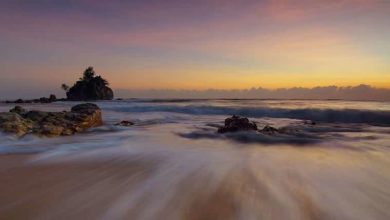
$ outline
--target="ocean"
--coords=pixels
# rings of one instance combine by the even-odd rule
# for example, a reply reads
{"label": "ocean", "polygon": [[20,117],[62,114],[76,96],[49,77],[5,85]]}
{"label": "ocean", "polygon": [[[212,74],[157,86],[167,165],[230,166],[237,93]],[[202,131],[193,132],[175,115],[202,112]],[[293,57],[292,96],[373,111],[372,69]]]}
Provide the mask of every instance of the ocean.
{"label": "ocean", "polygon": [[[175,99],[156,100],[148,99],[130,99],[126,100],[95,102],[103,111],[104,125],[74,136],[53,138],[40,138],[30,135],[19,138],[6,134],[0,134],[0,160],[23,156],[22,162],[13,162],[0,169],[0,216],[13,217],[29,217],[33,219],[201,219],[338,219],[343,220],[390,219],[390,102],[323,100],[243,100],[215,99],[211,100]],[[287,133],[263,134],[257,132],[217,133],[217,127],[223,125],[224,119],[233,115],[244,116],[255,122],[260,129],[267,125],[288,131]],[[57,102],[49,104],[22,104],[27,110],[66,111],[79,102]],[[123,120],[133,121],[135,126],[123,127],[113,125]],[[8,111],[13,105],[0,103],[0,111]]]}

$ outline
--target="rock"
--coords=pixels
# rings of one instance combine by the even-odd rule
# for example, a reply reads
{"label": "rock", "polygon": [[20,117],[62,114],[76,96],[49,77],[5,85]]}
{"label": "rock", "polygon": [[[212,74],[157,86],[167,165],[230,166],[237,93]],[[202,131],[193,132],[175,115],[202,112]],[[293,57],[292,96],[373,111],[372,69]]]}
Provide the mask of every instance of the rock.
{"label": "rock", "polygon": [[314,121],[308,120],[310,121],[304,121],[304,124],[309,125],[316,125],[316,122]]}
{"label": "rock", "polygon": [[72,107],[71,110],[71,112],[80,113],[88,113],[96,111],[96,110],[100,110],[100,109],[96,104],[90,103],[83,103],[85,104],[80,104]]}
{"label": "rock", "polygon": [[49,136],[47,137],[72,135],[84,131],[89,128],[102,125],[101,109],[97,105],[90,103],[75,105],[70,112],[54,112],[32,111],[28,111],[28,112],[19,106],[16,106],[7,113],[0,113],[0,130],[5,132],[14,133],[20,136],[31,132],[39,136]]}
{"label": "rock", "polygon": [[50,103],[50,102],[49,98],[43,97],[42,96],[39,100],[39,103]]}
{"label": "rock", "polygon": [[27,119],[31,120],[35,122],[39,122],[43,120],[44,118],[48,116],[48,112],[39,111],[33,110],[34,111],[30,111],[26,113],[24,117]]}
{"label": "rock", "polygon": [[22,116],[16,113],[12,112],[8,112],[4,113],[5,112],[1,113],[0,114],[0,130],[1,130],[8,133],[14,133],[18,136],[24,135],[25,134],[32,129],[33,125],[33,123],[29,120],[24,119]]}
{"label": "rock", "polygon": [[14,101],[6,101],[6,103],[20,103],[18,104],[23,103],[50,103],[56,101],[57,101],[56,96],[52,94],[48,97],[50,98],[42,97],[38,99],[27,100],[19,99],[18,99]]}
{"label": "rock", "polygon": [[80,124],[82,128],[85,127],[94,127],[99,126],[103,124],[101,111],[99,107],[95,104],[90,103],[86,103],[84,104],[80,104],[73,107],[72,106],[71,112],[73,113],[80,114],[76,117],[79,122],[81,122]]}
{"label": "rock", "polygon": [[259,132],[269,134],[279,133],[279,130],[278,129],[268,125],[267,125],[261,130],[259,130]]}
{"label": "rock", "polygon": [[52,93],[49,97],[49,101],[51,102],[55,102],[57,99],[55,95],[53,94]]}
{"label": "rock", "polygon": [[133,125],[134,125],[134,123],[129,121],[123,120],[125,121],[122,121],[114,125],[121,126],[129,127]]}
{"label": "rock", "polygon": [[34,133],[42,135],[51,137],[54,136],[60,136],[64,130],[65,128],[65,127],[52,124],[48,123],[47,124],[43,124],[39,129],[36,129],[36,131]]}
{"label": "rock", "polygon": [[220,133],[231,132],[242,131],[257,130],[257,126],[254,122],[250,122],[248,118],[247,118],[234,115],[232,117],[225,119],[225,123],[224,127],[219,128],[218,131]]}
{"label": "rock", "polygon": [[88,67],[84,72],[83,77],[78,81],[67,91],[66,95],[69,100],[74,100],[78,101],[83,100],[112,100],[114,96],[112,89],[108,87],[108,82],[100,76],[95,76],[95,71],[94,73],[93,67]]}
{"label": "rock", "polygon": [[24,115],[27,111],[25,109],[20,106],[15,106],[14,108],[9,111],[9,112],[16,113],[20,115]]}

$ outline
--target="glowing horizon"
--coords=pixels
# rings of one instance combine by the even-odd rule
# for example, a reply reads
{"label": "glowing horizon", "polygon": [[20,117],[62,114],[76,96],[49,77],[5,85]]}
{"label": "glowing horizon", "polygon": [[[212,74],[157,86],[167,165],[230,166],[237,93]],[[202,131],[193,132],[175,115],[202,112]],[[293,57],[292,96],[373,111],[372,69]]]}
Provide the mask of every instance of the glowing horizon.
{"label": "glowing horizon", "polygon": [[42,93],[54,89],[58,92],[60,83],[72,84],[87,66],[94,66],[96,72],[108,80],[113,89],[183,89],[192,90],[219,89],[280,88],[328,86],[333,85],[342,87],[366,84],[380,88],[390,88],[390,2],[385,0],[334,0],[320,1],[298,0],[190,1],[130,1],[126,3],[117,1],[39,1],[4,1],[0,10],[0,23],[2,27],[0,38],[0,86],[3,97],[13,93],[11,85],[26,88],[26,93]]}

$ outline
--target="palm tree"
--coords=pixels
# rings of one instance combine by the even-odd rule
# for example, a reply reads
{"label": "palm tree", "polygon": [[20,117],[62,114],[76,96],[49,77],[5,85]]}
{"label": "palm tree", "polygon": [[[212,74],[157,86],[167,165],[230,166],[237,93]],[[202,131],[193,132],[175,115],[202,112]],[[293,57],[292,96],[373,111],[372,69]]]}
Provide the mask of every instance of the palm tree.
{"label": "palm tree", "polygon": [[94,78],[95,75],[95,71],[94,71],[92,66],[88,67],[84,72],[83,75],[83,79],[84,81],[88,81]]}

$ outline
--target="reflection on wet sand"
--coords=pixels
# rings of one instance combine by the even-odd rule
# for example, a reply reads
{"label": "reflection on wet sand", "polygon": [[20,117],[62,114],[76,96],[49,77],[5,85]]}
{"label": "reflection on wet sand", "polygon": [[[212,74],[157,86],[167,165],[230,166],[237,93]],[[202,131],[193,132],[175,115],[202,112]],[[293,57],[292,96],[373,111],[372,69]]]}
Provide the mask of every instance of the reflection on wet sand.
{"label": "reflection on wet sand", "polygon": [[[16,155],[1,156],[0,191],[0,213],[3,219],[186,219],[190,220],[225,219],[386,219],[390,214],[386,206],[389,201],[388,193],[389,179],[385,173],[390,161],[383,155],[364,155],[360,152],[352,153],[304,150],[305,154],[294,150],[261,150],[249,149],[244,153],[236,151],[224,152],[221,157],[217,151],[200,158],[204,152],[192,151],[184,151],[176,155],[169,156],[143,152],[137,156],[113,154],[109,157],[101,157],[97,160],[86,157],[84,161],[67,156],[57,161],[36,160],[34,155]],[[366,163],[374,158],[378,159],[378,163]],[[190,158],[199,158],[198,162]]]}

